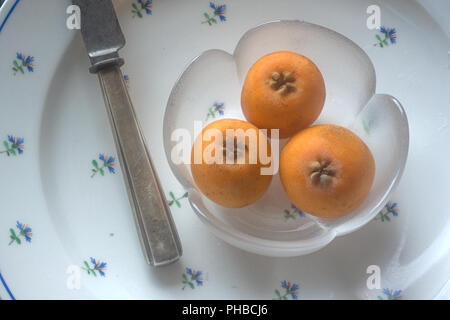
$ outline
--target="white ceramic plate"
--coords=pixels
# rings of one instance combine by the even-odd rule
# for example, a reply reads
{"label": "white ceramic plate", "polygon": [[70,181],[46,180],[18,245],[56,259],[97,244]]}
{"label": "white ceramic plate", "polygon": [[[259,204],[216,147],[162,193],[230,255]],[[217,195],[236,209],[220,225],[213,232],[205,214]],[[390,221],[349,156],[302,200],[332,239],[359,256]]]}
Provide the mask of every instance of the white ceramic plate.
{"label": "white ceramic plate", "polygon": [[[114,1],[128,44],[121,52],[127,63],[123,69],[129,80],[130,93],[177,224],[184,247],[184,257],[178,262],[165,268],[151,269],[144,261],[119,166],[115,165],[115,174],[106,168],[94,172],[93,159],[102,167],[99,155],[117,157],[96,76],[88,74],[89,63],[78,32],[66,28],[68,1],[50,0],[8,0],[0,12],[0,152],[14,149],[0,154],[0,295],[3,299],[52,298],[126,298],[173,299],[184,298],[261,299],[284,298],[312,299],[443,298],[447,292],[450,270],[450,230],[448,192],[450,188],[450,172],[444,168],[450,152],[447,147],[449,139],[449,36],[423,7],[414,1],[394,2],[380,1],[382,26],[396,29],[397,43],[379,46],[376,36],[385,37],[379,30],[369,30],[366,25],[368,1],[215,1],[217,5],[226,4],[225,21],[211,8],[208,1],[153,1],[150,14],[143,10],[133,13],[133,0]],[[406,109],[410,126],[409,158],[403,177],[391,200],[392,209],[385,208],[376,219],[355,233],[335,239],[330,245],[316,253],[297,258],[269,258],[241,251],[212,236],[198,220],[187,202],[184,190],[171,173],[164,154],[162,139],[162,123],[164,111],[171,88],[189,62],[204,51],[214,48],[232,52],[241,36],[252,27],[277,19],[297,19],[319,24],[343,34],[363,48],[373,62],[377,77],[377,93],[389,93],[399,99]],[[380,266],[381,284],[379,289],[368,289],[367,284],[367,268],[372,265]],[[287,224],[302,217],[291,211]],[[228,102],[216,100],[204,106],[206,115],[215,102]],[[17,144],[16,138],[24,138],[21,153]],[[449,5],[442,1],[442,12]]]}

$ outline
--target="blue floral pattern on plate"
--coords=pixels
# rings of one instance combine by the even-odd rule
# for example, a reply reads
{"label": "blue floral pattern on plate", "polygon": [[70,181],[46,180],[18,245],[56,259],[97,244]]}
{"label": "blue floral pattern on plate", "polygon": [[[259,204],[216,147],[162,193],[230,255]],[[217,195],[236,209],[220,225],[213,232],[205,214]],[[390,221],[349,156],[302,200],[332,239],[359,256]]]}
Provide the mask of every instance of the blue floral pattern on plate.
{"label": "blue floral pattern on plate", "polygon": [[[401,300],[402,298],[401,293],[402,295],[402,290],[393,290],[388,288],[384,288],[383,291],[382,291],[387,301],[388,300]],[[382,296],[378,296],[378,299],[381,300],[385,300]]]}
{"label": "blue floral pattern on plate", "polygon": [[91,178],[92,178],[98,173],[100,173],[102,177],[103,175],[104,177],[106,167],[110,173],[113,174],[115,173],[115,167],[114,169],[115,163],[115,158],[111,156],[107,156],[103,154],[99,154],[99,160],[103,162],[101,167],[98,163],[97,160],[92,160],[92,164],[93,166]]}
{"label": "blue floral pattern on plate", "polygon": [[18,153],[19,155],[23,154],[24,146],[24,138],[15,137],[11,135],[8,135],[7,140],[3,141],[4,150],[0,151],[0,154],[4,153],[8,156],[12,156],[10,155],[16,156]]}
{"label": "blue floral pattern on plate", "polygon": [[195,285],[198,286],[203,286],[203,281],[204,283],[203,276],[202,278],[203,272],[199,270],[197,270],[197,271],[190,268],[186,267],[185,271],[186,272],[182,274],[183,281],[181,282],[185,285],[182,288],[183,291],[187,285],[188,286],[192,289],[195,289]]}
{"label": "blue floral pattern on plate", "polygon": [[385,206],[378,214],[375,218],[375,220],[381,220],[382,222],[386,221],[390,222],[391,220],[390,216],[395,217],[397,217],[399,213],[399,208],[397,203],[389,201]]}
{"label": "blue floral pattern on plate", "polygon": [[217,5],[212,2],[210,2],[210,6],[213,10],[213,15],[211,16],[207,13],[205,11],[204,16],[206,20],[202,22],[202,24],[206,23],[211,26],[213,24],[217,24],[217,20],[216,17],[219,17],[220,21],[225,22],[226,20],[225,11],[226,13],[226,5]]}
{"label": "blue floral pattern on plate", "polygon": [[32,230],[28,225],[21,223],[18,220],[16,223],[16,228],[18,229],[18,233],[17,234],[13,228],[10,229],[10,240],[9,245],[11,245],[14,243],[16,243],[20,245],[22,242],[21,237],[27,240],[25,241],[30,243],[32,239]]}
{"label": "blue floral pattern on plate", "polygon": [[133,17],[136,17],[143,18],[143,12],[144,10],[147,15],[151,15],[152,13],[152,0],[137,0],[137,3],[132,3],[132,9]]}
{"label": "blue floral pattern on plate", "polygon": [[397,40],[397,33],[395,28],[388,28],[383,26],[380,28],[380,32],[384,35],[384,39],[379,35],[377,33],[376,38],[378,42],[373,46],[378,46],[382,48],[388,46],[390,41],[391,44],[396,44]]}
{"label": "blue floral pattern on plate", "polygon": [[86,270],[89,276],[90,275],[97,276],[97,272],[101,275],[99,276],[105,277],[105,270],[107,266],[107,264],[106,262],[102,262],[91,257],[90,260],[90,261],[92,265],[91,267],[87,261],[84,261],[84,267],[81,268],[85,270]]}
{"label": "blue floral pattern on plate", "polygon": [[207,121],[211,118],[215,118],[218,116],[222,116],[224,115],[225,105],[222,101],[221,103],[215,102],[208,110],[206,121]]}
{"label": "blue floral pattern on plate", "polygon": [[284,279],[281,283],[281,288],[285,290],[284,294],[281,294],[279,290],[275,289],[276,298],[274,299],[279,300],[286,300],[290,297],[294,300],[298,300],[298,295],[299,285],[285,280]]}
{"label": "blue floral pattern on plate", "polygon": [[298,208],[293,204],[291,204],[291,208],[289,209],[285,209],[284,212],[284,218],[287,220],[292,219],[294,220],[298,217],[297,216],[301,217],[305,217],[306,216],[305,212],[304,212]]}
{"label": "blue floral pattern on plate", "polygon": [[16,75],[19,71],[21,74],[25,74],[26,69],[28,72],[34,72],[34,60],[35,60],[33,56],[29,56],[22,54],[24,53],[17,52],[16,54],[16,58],[13,62],[13,65],[12,70],[14,71],[14,75]]}

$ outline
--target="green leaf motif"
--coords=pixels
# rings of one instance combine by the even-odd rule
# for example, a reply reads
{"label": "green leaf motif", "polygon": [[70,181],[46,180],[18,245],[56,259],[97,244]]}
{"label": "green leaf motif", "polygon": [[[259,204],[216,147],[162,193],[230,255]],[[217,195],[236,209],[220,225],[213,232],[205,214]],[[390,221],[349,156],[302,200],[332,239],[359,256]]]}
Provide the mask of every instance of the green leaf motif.
{"label": "green leaf motif", "polygon": [[141,12],[141,9],[135,4],[137,3],[133,3],[132,6],[133,10],[131,10],[134,15],[132,16],[135,17],[136,15],[140,18],[144,17],[143,16]]}
{"label": "green leaf motif", "polygon": [[278,289],[275,289],[275,293],[279,300],[280,298],[281,300],[281,295]]}
{"label": "green leaf motif", "polygon": [[24,70],[22,66],[26,66],[26,64],[24,60],[23,63],[25,64],[19,65],[19,64],[15,59],[13,62],[14,67],[13,68],[14,71],[17,72],[19,71],[20,73],[24,74]]}
{"label": "green leaf motif", "polygon": [[86,268],[83,268],[87,271],[88,275],[92,275],[91,274],[95,277],[97,277],[97,275],[94,269],[92,269],[89,265],[87,261],[84,261],[84,264]]}
{"label": "green leaf motif", "polygon": [[98,165],[97,161],[95,160],[92,161],[93,166],[97,169],[99,168]]}
{"label": "green leaf motif", "polygon": [[20,245],[21,244],[21,240],[20,239],[16,234],[14,230],[15,229],[10,228],[10,238],[11,240],[9,244],[10,245],[15,242]]}
{"label": "green leaf motif", "polygon": [[14,60],[14,65],[17,70],[17,71],[15,72],[20,71],[20,73],[24,74],[25,72],[23,70],[22,66],[18,64],[16,60]]}
{"label": "green leaf motif", "polygon": [[171,206],[174,204],[179,208],[182,206],[179,200],[180,200],[187,197],[188,196],[188,192],[185,192],[181,197],[177,198],[173,192],[169,192],[169,195],[171,199],[172,200],[168,201],[168,205]]}
{"label": "green leaf motif", "polygon": [[364,130],[368,136],[370,133],[370,123],[368,123],[364,120],[363,119],[362,123]]}

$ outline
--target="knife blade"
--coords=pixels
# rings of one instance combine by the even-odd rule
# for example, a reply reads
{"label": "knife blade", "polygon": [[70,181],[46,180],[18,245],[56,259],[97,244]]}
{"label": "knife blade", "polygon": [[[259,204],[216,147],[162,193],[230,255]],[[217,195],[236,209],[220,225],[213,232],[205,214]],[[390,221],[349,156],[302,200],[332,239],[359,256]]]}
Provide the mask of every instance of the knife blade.
{"label": "knife blade", "polygon": [[79,6],[81,15],[81,34],[91,62],[90,72],[98,75],[104,98],[127,190],[145,257],[148,263],[154,266],[162,266],[178,260],[182,253],[182,249],[179,237],[148,150],[126,87],[120,67],[124,62],[117,52],[125,46],[125,39],[121,29],[111,0],[72,0],[73,4]]}

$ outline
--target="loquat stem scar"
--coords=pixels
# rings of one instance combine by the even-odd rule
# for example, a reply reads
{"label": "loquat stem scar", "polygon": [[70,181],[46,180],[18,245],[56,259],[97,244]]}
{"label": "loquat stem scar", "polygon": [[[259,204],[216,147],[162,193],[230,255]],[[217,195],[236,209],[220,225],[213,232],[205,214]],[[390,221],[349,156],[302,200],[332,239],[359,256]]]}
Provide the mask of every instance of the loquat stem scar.
{"label": "loquat stem scar", "polygon": [[296,90],[295,82],[296,80],[292,73],[293,72],[284,71],[280,73],[275,71],[271,73],[271,77],[267,82],[273,90],[277,91],[278,93],[283,95],[287,94]]}
{"label": "loquat stem scar", "polygon": [[319,186],[323,187],[327,187],[332,184],[334,178],[336,174],[336,169],[330,161],[313,161],[309,164],[309,168],[311,171],[310,178],[312,183]]}

